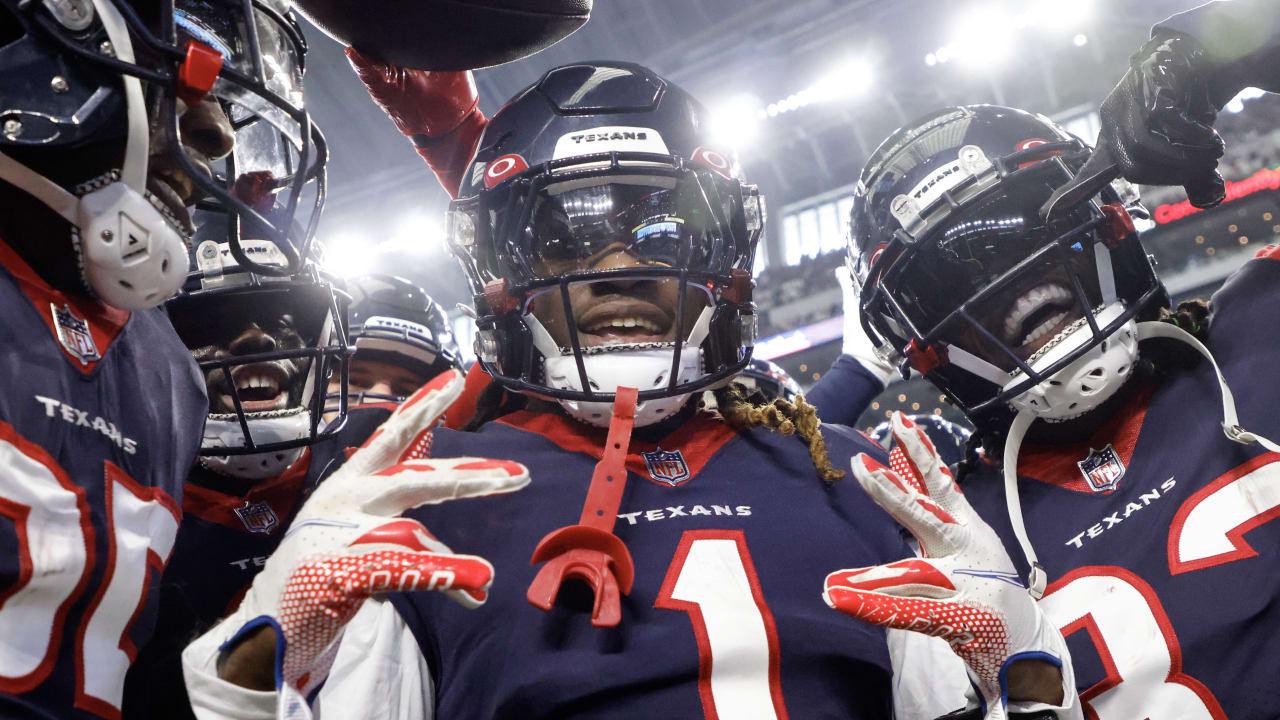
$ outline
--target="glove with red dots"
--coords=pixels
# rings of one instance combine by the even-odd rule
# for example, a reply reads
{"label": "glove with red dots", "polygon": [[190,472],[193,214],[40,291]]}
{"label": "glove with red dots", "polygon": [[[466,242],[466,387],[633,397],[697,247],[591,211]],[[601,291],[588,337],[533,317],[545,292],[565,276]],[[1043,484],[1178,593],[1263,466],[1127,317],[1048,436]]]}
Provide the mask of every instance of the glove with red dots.
{"label": "glove with red dots", "polygon": [[471,609],[484,603],[494,573],[492,565],[481,557],[455,554],[415,520],[395,517],[407,509],[462,498],[513,492],[529,484],[528,470],[518,463],[474,458],[423,459],[433,427],[464,387],[461,375],[451,370],[427,384],[405,402],[338,471],[321,483],[302,507],[280,545],[256,577],[237,611],[223,623],[239,629],[224,648],[259,626],[270,624],[277,629],[276,673],[281,717],[304,716],[302,698],[326,676],[343,629],[366,598],[387,591],[438,590]]}
{"label": "glove with red dots", "polygon": [[1041,703],[1030,697],[1017,705],[1020,711],[1070,708],[1074,698],[1074,680],[1064,639],[1054,625],[1048,621],[1026,589],[994,530],[974,512],[924,432],[901,413],[895,413],[891,422],[896,444],[890,470],[861,453],[853,459],[852,468],[857,480],[873,499],[918,539],[923,556],[882,565],[837,571],[826,577],[824,599],[832,608],[873,624],[923,633],[944,639],[964,661],[987,720],[1009,717],[1007,669],[1018,659],[1039,659],[1061,668],[1063,704]]}

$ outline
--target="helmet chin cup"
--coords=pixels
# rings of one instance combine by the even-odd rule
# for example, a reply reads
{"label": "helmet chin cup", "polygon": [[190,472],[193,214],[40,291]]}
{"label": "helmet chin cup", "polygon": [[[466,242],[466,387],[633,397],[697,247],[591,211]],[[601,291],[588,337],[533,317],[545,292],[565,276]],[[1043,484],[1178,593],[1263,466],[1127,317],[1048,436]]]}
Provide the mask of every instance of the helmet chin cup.
{"label": "helmet chin cup", "polygon": [[[263,480],[278,476],[300,459],[305,448],[300,446],[262,453],[223,456],[206,455],[199,458],[202,466],[217,473],[246,480]],[[299,440],[308,437],[309,419],[306,407],[300,407],[278,416],[261,418],[247,417],[255,441],[260,445]],[[210,416],[205,424],[202,448],[229,447],[245,447],[245,441],[241,426],[234,414],[219,414]]]}
{"label": "helmet chin cup", "polygon": [[[1138,357],[1138,338],[1136,322],[1131,319],[1108,337],[1052,376],[1011,399],[1008,404],[1016,411],[1024,411],[1049,422],[1073,419],[1096,408],[1116,393],[1132,373]],[[1088,324],[1082,324],[1066,332],[1062,338],[1030,365],[1035,370],[1046,368],[1092,338]],[[1096,314],[1101,327],[1119,316],[1125,308],[1116,302]],[[1023,373],[1017,373],[1003,389],[1008,390],[1023,380]]]}
{"label": "helmet chin cup", "polygon": [[[672,366],[675,343],[662,343],[663,347],[654,347],[650,344],[631,347],[625,345],[583,358],[592,391],[611,394],[621,387],[636,387],[639,391],[658,390],[667,387]],[[679,411],[689,399],[690,393],[641,401],[636,406],[634,427],[643,427],[664,420]],[[572,353],[546,359],[544,366],[547,385],[552,388],[582,391],[577,364]],[[612,414],[612,403],[557,399],[560,404],[571,417],[598,427],[608,427]],[[682,350],[677,382],[681,384],[694,381],[703,375],[700,348],[685,346]]]}
{"label": "helmet chin cup", "polygon": [[187,246],[182,236],[147,198],[121,181],[117,180],[80,198],[78,213],[79,242],[84,278],[96,296],[109,305],[126,310],[140,310],[160,305],[175,294],[182,285],[188,269]]}
{"label": "helmet chin cup", "polygon": [[[642,392],[670,388],[676,342],[611,345],[584,349],[582,359],[591,392],[612,395],[621,387],[632,387]],[[529,314],[523,318],[542,357],[546,386],[555,390],[584,392],[574,351],[563,352],[535,316]],[[708,307],[702,311],[682,347],[676,381],[677,385],[696,381],[707,375],[703,367],[701,343],[707,337],[712,308]],[[691,396],[686,393],[640,401],[636,404],[634,427],[643,427],[664,420],[679,411]],[[589,401],[577,399],[555,398],[569,415],[593,426],[608,427],[612,416],[612,401]]]}

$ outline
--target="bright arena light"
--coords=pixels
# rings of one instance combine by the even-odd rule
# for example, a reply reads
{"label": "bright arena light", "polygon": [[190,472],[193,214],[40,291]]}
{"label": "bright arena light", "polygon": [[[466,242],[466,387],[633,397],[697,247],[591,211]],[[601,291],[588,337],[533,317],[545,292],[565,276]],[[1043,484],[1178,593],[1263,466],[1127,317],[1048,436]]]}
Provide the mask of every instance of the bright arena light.
{"label": "bright arena light", "polygon": [[855,97],[865,92],[872,83],[872,69],[866,61],[859,59],[849,59],[830,72],[804,91],[810,102],[836,101]]}
{"label": "bright arena light", "polygon": [[353,234],[337,235],[324,243],[323,266],[325,270],[342,277],[355,277],[372,271],[376,253],[376,245],[366,237]]}
{"label": "bright arena light", "polygon": [[994,8],[984,8],[967,14],[957,23],[953,41],[950,45],[958,59],[968,64],[984,68],[993,67],[1001,62],[1010,53],[1012,40],[1015,36],[1015,24],[1014,19]]}
{"label": "bright arena light", "polygon": [[[709,131],[716,142],[730,148],[741,150],[750,146],[759,133],[763,104],[757,97],[744,93],[727,98],[710,106]],[[765,108],[765,116],[772,111]]]}
{"label": "bright arena light", "polygon": [[1238,113],[1244,110],[1244,101],[1255,99],[1266,94],[1265,92],[1255,87],[1248,87],[1239,92],[1236,96],[1223,107],[1227,112],[1234,113]]}
{"label": "bright arena light", "polygon": [[1077,47],[1081,47],[1085,46],[1088,42],[1088,37],[1082,33],[1077,33],[1073,38],[1073,44]]}
{"label": "bright arena light", "polygon": [[397,222],[395,233],[378,245],[376,250],[379,254],[394,252],[427,254],[444,248],[444,235],[441,222],[437,219],[422,213],[413,213]]}

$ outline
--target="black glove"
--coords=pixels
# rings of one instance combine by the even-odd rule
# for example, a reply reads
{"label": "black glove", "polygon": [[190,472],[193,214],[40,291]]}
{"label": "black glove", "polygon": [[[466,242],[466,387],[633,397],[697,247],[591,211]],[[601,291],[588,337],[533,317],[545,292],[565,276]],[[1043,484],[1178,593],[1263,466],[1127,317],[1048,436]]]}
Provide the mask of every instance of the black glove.
{"label": "black glove", "polygon": [[1196,41],[1182,36],[1165,36],[1151,40],[1132,59],[1130,69],[1100,107],[1101,131],[1098,144],[1108,146],[1121,174],[1131,182],[1155,185],[1183,185],[1192,204],[1201,208],[1216,206],[1225,196],[1225,183],[1215,167],[1224,150],[1223,141],[1213,128],[1217,110],[1212,101],[1209,88],[1210,64]]}
{"label": "black glove", "polygon": [[1212,101],[1208,82],[1213,65],[1195,40],[1185,36],[1163,35],[1148,42],[1131,60],[1131,67],[1104,100],[1099,110],[1101,127],[1096,149],[1075,177],[1054,194],[1041,210],[1046,217],[1073,205],[1101,190],[1105,185],[1120,176],[1140,185],[1183,185],[1192,204],[1203,209],[1217,205],[1225,198],[1225,183],[1215,167],[1224,150],[1223,141],[1212,127],[1218,110]]}

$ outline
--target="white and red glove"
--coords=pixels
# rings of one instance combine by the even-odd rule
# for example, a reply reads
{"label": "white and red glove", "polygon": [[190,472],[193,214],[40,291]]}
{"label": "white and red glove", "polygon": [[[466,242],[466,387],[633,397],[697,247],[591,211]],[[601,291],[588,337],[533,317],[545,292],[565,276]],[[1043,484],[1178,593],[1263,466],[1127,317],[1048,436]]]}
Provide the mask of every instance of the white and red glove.
{"label": "white and red glove", "polygon": [[881,358],[876,351],[874,345],[861,324],[859,294],[853,283],[848,266],[842,265],[833,271],[842,291],[844,319],[843,328],[842,354],[852,357],[886,387],[901,376],[895,367]]}
{"label": "white and red glove", "polygon": [[861,453],[852,460],[854,476],[873,499],[918,539],[923,556],[884,565],[836,571],[826,577],[824,599],[832,608],[876,625],[919,632],[944,639],[965,662],[971,681],[982,700],[986,720],[1008,717],[1006,671],[1018,659],[1041,659],[1059,666],[1063,676],[1063,705],[1022,702],[1018,710],[1069,709],[1074,702],[1074,680],[1064,639],[1055,626],[1048,621],[1026,589],[995,531],[974,512],[924,432],[901,413],[894,413],[891,424],[897,447],[893,454],[892,471]]}
{"label": "white and red glove", "polygon": [[299,512],[280,545],[256,577],[237,611],[210,632],[234,632],[224,647],[258,627],[272,624],[277,630],[276,672],[281,717],[306,717],[304,696],[326,676],[343,629],[367,598],[385,591],[441,590],[466,607],[477,607],[484,602],[494,574],[492,565],[482,557],[455,554],[415,520],[396,517],[407,509],[462,498],[513,492],[529,484],[528,469],[515,462],[473,458],[423,459],[432,428],[463,388],[462,375],[452,370],[434,379],[407,400],[338,471],[321,483]]}

